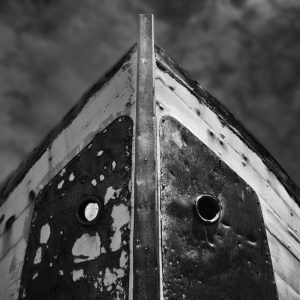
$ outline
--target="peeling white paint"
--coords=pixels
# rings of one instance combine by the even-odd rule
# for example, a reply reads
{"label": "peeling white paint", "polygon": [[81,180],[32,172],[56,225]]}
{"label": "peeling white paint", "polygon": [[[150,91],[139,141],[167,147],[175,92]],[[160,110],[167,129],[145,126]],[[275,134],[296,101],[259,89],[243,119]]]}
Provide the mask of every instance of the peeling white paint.
{"label": "peeling white paint", "polygon": [[119,250],[122,244],[122,233],[121,228],[124,226],[128,226],[129,224],[130,219],[130,215],[128,207],[123,204],[119,204],[121,205],[115,206],[113,207],[112,214],[113,221],[112,226],[112,230],[114,233],[112,237],[111,238],[111,242],[110,247],[112,251],[116,251]]}
{"label": "peeling white paint", "polygon": [[103,181],[105,179],[104,175],[100,175],[99,179],[100,177],[100,181]]}
{"label": "peeling white paint", "polygon": [[40,242],[41,244],[45,244],[47,243],[50,236],[51,231],[50,228],[49,224],[48,223],[43,226],[42,227],[40,233]]}
{"label": "peeling white paint", "polygon": [[[158,101],[162,102],[165,108],[163,112],[157,109],[157,122],[159,123],[162,117],[166,116],[170,116],[176,119],[215,153],[221,156],[223,161],[254,189],[259,198],[267,234],[271,257],[275,275],[280,274],[279,276],[275,276],[277,287],[283,288],[283,286],[288,287],[286,296],[279,299],[294,298],[290,291],[293,290],[300,295],[300,286],[299,281],[294,278],[299,278],[300,262],[299,240],[300,220],[299,207],[295,201],[291,198],[282,184],[275,175],[266,166],[261,158],[244,143],[235,132],[236,128],[229,128],[221,123],[219,116],[203,103],[200,103],[190,91],[185,86],[180,84],[173,78],[156,68],[156,76],[162,76],[163,81],[157,79],[155,83],[156,97]],[[176,91],[171,91],[163,82],[171,83],[176,87]],[[200,118],[195,111],[201,110]],[[285,250],[287,253],[284,259],[282,254]],[[298,258],[292,262],[294,256]],[[279,290],[279,296],[283,292]],[[207,134],[212,131],[213,135]],[[291,218],[291,211],[294,216]],[[273,235],[277,237],[277,239],[273,238]],[[284,283],[280,282],[279,277]],[[285,267],[281,268],[284,263]],[[293,235],[289,234],[293,231]]]}
{"label": "peeling white paint", "polygon": [[117,270],[117,268],[113,268],[114,273],[115,273],[117,278],[123,278],[125,276],[125,272],[122,268],[118,268]]}
{"label": "peeling white paint", "polygon": [[94,178],[91,182],[93,186],[96,186],[97,184],[97,182]]}
{"label": "peeling white paint", "polygon": [[72,275],[73,281],[77,281],[81,279],[82,278],[84,278],[84,273],[83,269],[78,269],[80,270],[74,270],[72,271]]}
{"label": "peeling white paint", "polygon": [[32,280],[36,279],[38,276],[39,275],[38,272],[35,272],[35,273],[32,278]]}
{"label": "peeling white paint", "polygon": [[103,282],[105,287],[111,287],[112,284],[116,284],[117,280],[117,278],[116,274],[112,273],[109,268],[106,268]]}
{"label": "peeling white paint", "polygon": [[63,179],[57,186],[57,189],[61,189],[63,187],[64,181]]}
{"label": "peeling white paint", "polygon": [[63,169],[62,170],[59,174],[60,177],[61,175],[61,177],[65,174],[66,170],[65,168]]}
{"label": "peeling white paint", "polygon": [[97,154],[97,156],[101,156],[103,153],[102,149],[101,152],[100,150]]}
{"label": "peeling white paint", "polygon": [[74,257],[74,262],[77,263],[90,260],[97,258],[100,254],[101,244],[100,239],[98,233],[94,235],[89,235],[88,233],[84,233],[79,239],[77,239],[73,246],[72,251],[72,253]]}
{"label": "peeling white paint", "polygon": [[106,251],[104,247],[102,247],[101,250],[101,254],[104,253],[102,254],[106,253]]}
{"label": "peeling white paint", "polygon": [[104,199],[104,204],[108,204],[107,203],[111,198],[115,199],[113,198],[118,197],[119,193],[122,190],[120,189],[115,190],[111,185],[109,188],[108,186]]}
{"label": "peeling white paint", "polygon": [[42,249],[43,248],[39,247],[36,252],[36,254],[34,260],[34,264],[38,264],[41,263],[42,255]]}
{"label": "peeling white paint", "polygon": [[120,266],[121,268],[125,268],[128,262],[128,256],[127,252],[123,250],[121,253],[120,260]]}
{"label": "peeling white paint", "polygon": [[114,170],[116,166],[116,162],[114,160],[112,163],[112,170]]}
{"label": "peeling white paint", "polygon": [[[12,277],[7,270],[6,265],[7,261],[17,252],[21,271],[27,243],[26,230],[30,223],[26,224],[24,216],[32,213],[33,205],[28,198],[23,196],[28,194],[28,190],[34,190],[40,192],[65,165],[73,159],[78,152],[77,151],[90,144],[97,133],[105,128],[117,117],[121,115],[128,115],[135,121],[136,69],[136,51],[130,60],[130,67],[125,69],[121,69],[99,90],[89,99],[84,107],[68,126],[61,131],[54,139],[51,144],[51,149],[52,161],[50,166],[48,159],[49,157],[49,147],[27,172],[24,177],[11,193],[7,199],[0,208],[0,215],[17,215],[13,230],[16,230],[16,234],[11,235],[7,247],[10,246],[10,250],[6,254],[0,262],[0,299],[18,298],[20,290],[20,280],[21,272]],[[5,222],[0,223],[0,235],[5,229]],[[127,104],[129,100],[131,104],[130,108]],[[93,130],[97,127],[97,131]]]}
{"label": "peeling white paint", "polygon": [[69,181],[72,182],[75,178],[74,174],[72,172],[69,177]]}
{"label": "peeling white paint", "polygon": [[58,272],[60,276],[63,276],[64,274],[63,270],[59,270],[59,272]]}

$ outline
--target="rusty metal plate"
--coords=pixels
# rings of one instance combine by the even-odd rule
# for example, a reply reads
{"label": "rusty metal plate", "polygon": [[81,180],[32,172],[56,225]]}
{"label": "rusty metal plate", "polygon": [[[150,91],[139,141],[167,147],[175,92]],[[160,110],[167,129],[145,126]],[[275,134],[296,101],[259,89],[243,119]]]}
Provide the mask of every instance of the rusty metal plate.
{"label": "rusty metal plate", "polygon": [[[162,246],[163,268],[163,287],[165,299],[277,299],[275,282],[263,220],[258,198],[254,191],[248,185],[205,145],[193,135],[177,121],[171,118],[162,119],[160,127],[161,183]],[[220,218],[212,223],[206,223],[199,218],[194,201],[202,194],[209,194],[220,203]]]}
{"label": "rusty metal plate", "polygon": [[[130,190],[133,122],[129,117],[120,117],[109,125],[106,129],[96,135],[95,139],[85,148],[58,174],[51,181],[41,192],[36,199],[21,281],[19,299],[127,299],[128,295],[129,276],[130,200],[131,194]],[[92,203],[88,208],[81,206],[87,204]]]}

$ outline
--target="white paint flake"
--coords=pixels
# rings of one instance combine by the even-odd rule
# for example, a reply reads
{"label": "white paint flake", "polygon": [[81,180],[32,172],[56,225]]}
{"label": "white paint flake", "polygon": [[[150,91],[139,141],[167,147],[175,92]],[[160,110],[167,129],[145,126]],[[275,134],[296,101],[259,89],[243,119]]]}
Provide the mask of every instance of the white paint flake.
{"label": "white paint flake", "polygon": [[122,240],[121,237],[122,233],[121,228],[124,226],[128,226],[130,218],[129,210],[128,207],[123,204],[119,204],[121,205],[115,206],[113,207],[112,214],[113,221],[112,226],[112,230],[114,233],[112,237],[111,238],[111,243],[110,247],[112,251],[115,251],[119,250],[122,244]]}
{"label": "white paint flake", "polygon": [[42,249],[43,248],[39,247],[36,252],[36,254],[34,260],[34,264],[37,264],[41,263],[42,253]]}
{"label": "white paint flake", "polygon": [[114,160],[112,163],[112,170],[114,170],[116,166],[116,162]]}
{"label": "white paint flake", "polygon": [[83,269],[78,269],[80,270],[73,270],[72,273],[73,281],[75,281],[79,280],[84,277],[84,274]]}
{"label": "white paint flake", "polygon": [[107,289],[108,291],[109,289],[107,288],[111,287],[112,284],[116,284],[117,278],[116,274],[112,273],[109,268],[106,268],[105,273],[104,279],[103,282],[105,287],[106,285]]}
{"label": "white paint flake", "polygon": [[91,182],[93,186],[96,186],[97,184],[97,182],[94,178]]}
{"label": "white paint flake", "polygon": [[72,249],[72,253],[74,257],[74,262],[77,263],[90,260],[97,258],[100,254],[101,244],[100,239],[97,232],[96,235],[92,235],[92,236],[86,233],[76,240]]}
{"label": "white paint flake", "polygon": [[32,280],[33,280],[38,277],[38,272],[35,272],[35,273],[32,278]]}
{"label": "white paint flake", "polygon": [[64,170],[63,168],[59,175],[62,177],[65,173],[66,171],[65,167]]}
{"label": "white paint flake", "polygon": [[75,178],[74,174],[72,172],[69,177],[69,180],[70,182],[74,180]]}
{"label": "white paint flake", "polygon": [[106,253],[106,251],[104,247],[101,248],[101,253]]}
{"label": "white paint flake", "polygon": [[123,250],[121,253],[120,260],[120,266],[121,268],[125,268],[128,262],[128,256],[127,252]]}
{"label": "white paint flake", "polygon": [[58,272],[60,276],[63,276],[64,274],[63,270],[59,270],[59,272]]}
{"label": "white paint flake", "polygon": [[48,223],[43,226],[42,226],[40,234],[40,242],[41,244],[45,244],[47,243],[50,236],[51,231],[50,228],[50,227]]}
{"label": "white paint flake", "polygon": [[120,189],[115,190],[111,185],[109,188],[108,186],[104,199],[104,204],[105,204],[112,198],[114,198],[120,194],[118,193],[122,190]]}
{"label": "white paint flake", "polygon": [[103,181],[105,179],[104,175],[100,175],[100,181]]}
{"label": "white paint flake", "polygon": [[58,189],[61,189],[63,187],[64,181],[63,179],[57,186]]}
{"label": "white paint flake", "polygon": [[102,149],[101,152],[100,150],[97,154],[97,156],[101,156],[103,153]]}

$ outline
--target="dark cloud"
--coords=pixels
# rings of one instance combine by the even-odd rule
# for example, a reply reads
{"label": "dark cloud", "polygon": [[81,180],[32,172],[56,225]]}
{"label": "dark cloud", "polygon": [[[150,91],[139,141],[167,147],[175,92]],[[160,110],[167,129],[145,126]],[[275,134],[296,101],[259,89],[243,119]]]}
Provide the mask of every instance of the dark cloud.
{"label": "dark cloud", "polygon": [[228,107],[242,122],[269,150],[300,185],[299,157],[300,143],[297,132],[300,125],[300,89],[299,85],[300,61],[300,2],[296,0],[282,1],[268,0],[182,1],[171,1],[105,0],[101,1],[91,0],[33,0],[29,1],[1,0],[0,5],[0,161],[2,167],[1,180],[28,153],[61,118],[80,97],[82,93],[114,63],[136,39],[136,13],[151,12],[155,14],[155,25],[156,39],[163,48],[189,71]]}

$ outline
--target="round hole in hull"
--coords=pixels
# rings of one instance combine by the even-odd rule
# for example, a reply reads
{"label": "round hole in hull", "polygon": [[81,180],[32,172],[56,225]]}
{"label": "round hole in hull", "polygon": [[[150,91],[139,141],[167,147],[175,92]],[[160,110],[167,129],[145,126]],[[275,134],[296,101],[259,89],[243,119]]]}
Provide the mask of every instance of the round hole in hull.
{"label": "round hole in hull", "polygon": [[221,213],[221,208],[220,204],[218,200],[212,196],[207,194],[204,194],[197,198],[195,202],[196,211],[198,216],[202,222],[209,224],[216,222],[220,217]]}
{"label": "round hole in hull", "polygon": [[103,212],[103,205],[96,197],[90,196],[85,196],[81,201],[78,207],[77,212],[77,218],[80,223],[84,225],[89,225],[93,224],[97,222],[101,216]]}

